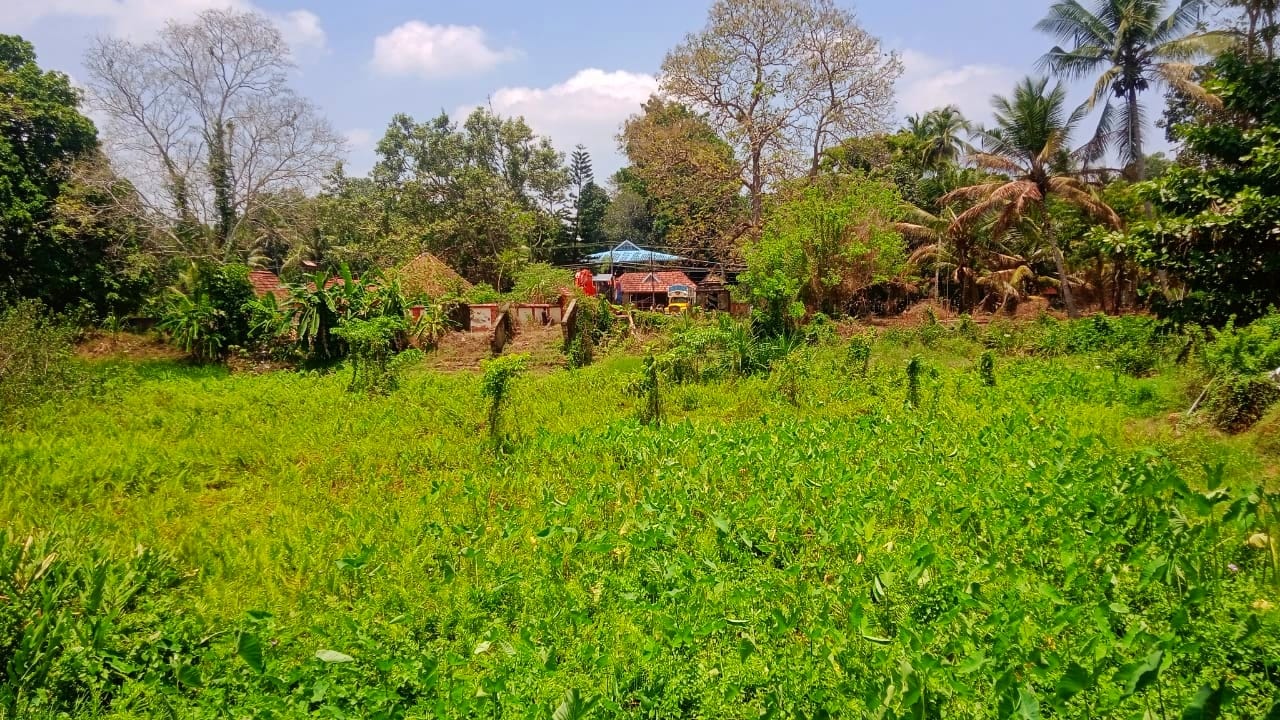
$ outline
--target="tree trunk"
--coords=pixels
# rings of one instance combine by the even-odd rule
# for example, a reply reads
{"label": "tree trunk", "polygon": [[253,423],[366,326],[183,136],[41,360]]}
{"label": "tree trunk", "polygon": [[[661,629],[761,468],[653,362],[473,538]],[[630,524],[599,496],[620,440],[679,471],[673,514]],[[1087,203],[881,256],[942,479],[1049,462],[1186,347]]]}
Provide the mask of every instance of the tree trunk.
{"label": "tree trunk", "polygon": [[1095,274],[1097,285],[1097,291],[1099,304],[1102,312],[1106,313],[1106,282],[1104,262],[1101,253],[1095,257]]}
{"label": "tree trunk", "polygon": [[957,273],[959,277],[960,308],[962,313],[969,313],[974,305],[971,297],[971,281],[969,269],[969,244],[967,240],[963,241],[958,240],[956,244],[957,266]]}
{"label": "tree trunk", "polygon": [[1130,146],[1134,155],[1134,169],[1137,182],[1145,180],[1146,161],[1143,149],[1141,119],[1139,113],[1138,93],[1136,89],[1130,89],[1127,94],[1128,115],[1129,121],[1127,130]]}
{"label": "tree trunk", "polygon": [[1117,255],[1114,261],[1115,265],[1114,284],[1113,291],[1114,297],[1113,301],[1114,311],[1117,315],[1121,312],[1124,298],[1124,288],[1126,268],[1125,265],[1125,259],[1123,255]]}
{"label": "tree trunk", "polygon": [[1069,285],[1064,256],[1053,234],[1051,223],[1048,217],[1048,211],[1046,206],[1045,210],[1044,229],[1045,237],[1051,248],[1061,286],[1061,291],[1068,313],[1069,318],[1078,318],[1079,314]]}
{"label": "tree trunk", "polygon": [[763,211],[763,201],[762,148],[754,148],[751,157],[751,184],[749,189],[752,215],[752,226],[754,231],[758,232],[761,226]]}

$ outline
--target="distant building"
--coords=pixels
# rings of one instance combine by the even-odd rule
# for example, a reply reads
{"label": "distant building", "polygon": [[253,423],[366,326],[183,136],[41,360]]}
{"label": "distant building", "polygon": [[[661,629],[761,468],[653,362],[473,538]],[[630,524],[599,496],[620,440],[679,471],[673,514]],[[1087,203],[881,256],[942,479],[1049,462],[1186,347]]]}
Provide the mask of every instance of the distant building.
{"label": "distant building", "polygon": [[274,295],[278,301],[286,300],[289,294],[288,289],[277,275],[270,270],[256,269],[249,272],[249,280],[257,297],[263,297],[269,294]]}
{"label": "distant building", "polygon": [[614,281],[619,301],[623,304],[629,304],[642,309],[665,308],[668,303],[668,289],[674,285],[682,285],[692,289],[698,286],[682,271],[656,271],[654,272],[632,272],[618,276]]}

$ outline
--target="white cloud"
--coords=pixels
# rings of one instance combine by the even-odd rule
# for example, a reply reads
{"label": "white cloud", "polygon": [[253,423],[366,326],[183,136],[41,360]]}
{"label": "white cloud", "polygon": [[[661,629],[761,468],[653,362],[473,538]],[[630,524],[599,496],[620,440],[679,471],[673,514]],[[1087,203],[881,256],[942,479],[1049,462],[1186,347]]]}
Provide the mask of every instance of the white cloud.
{"label": "white cloud", "polygon": [[373,134],[369,130],[362,128],[349,129],[343,134],[349,149],[356,150],[365,149],[371,147],[373,143]]}
{"label": "white cloud", "polygon": [[279,29],[284,39],[295,53],[300,51],[317,50],[321,51],[327,48],[327,36],[317,15],[307,10],[295,10],[280,14],[270,14],[273,20]]}
{"label": "white cloud", "polygon": [[383,74],[401,76],[410,75],[431,78],[469,74],[483,72],[518,56],[518,52],[511,49],[494,49],[490,47],[483,29],[475,26],[433,25],[414,20],[404,23],[375,39],[372,67]]}
{"label": "white cloud", "polygon": [[[551,137],[557,148],[566,151],[582,143],[593,153],[597,178],[601,181],[623,164],[617,153],[615,138],[623,121],[629,116],[640,112],[641,106],[658,88],[656,77],[647,74],[589,68],[581,70],[565,81],[545,88],[505,87],[494,92],[489,100],[494,111],[503,116],[523,116],[534,132]],[[461,108],[458,115],[464,115],[472,108]]]}
{"label": "white cloud", "polygon": [[900,116],[921,113],[947,105],[957,105],[968,119],[987,123],[991,117],[990,97],[994,94],[1008,94],[1023,73],[1013,68],[992,64],[954,64],[918,51],[907,49],[901,55],[906,70],[898,85],[898,108]]}
{"label": "white cloud", "polygon": [[140,40],[149,39],[170,20],[188,20],[204,10],[215,9],[255,10],[268,16],[277,26],[294,51],[325,48],[326,37],[318,16],[308,10],[296,10],[283,13],[266,12],[246,0],[8,0],[9,4],[0,15],[0,30],[22,30],[42,20],[82,19],[104,23],[107,33]]}

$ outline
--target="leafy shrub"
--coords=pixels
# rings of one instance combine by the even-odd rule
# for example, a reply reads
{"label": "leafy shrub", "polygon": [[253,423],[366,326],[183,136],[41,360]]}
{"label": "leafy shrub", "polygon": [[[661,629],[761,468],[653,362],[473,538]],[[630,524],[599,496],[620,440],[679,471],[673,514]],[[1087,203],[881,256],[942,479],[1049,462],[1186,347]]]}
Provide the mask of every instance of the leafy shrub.
{"label": "leafy shrub", "polygon": [[1221,330],[1211,329],[1207,343],[1203,346],[1203,361],[1210,374],[1253,374],[1270,371],[1280,368],[1280,315],[1270,314],[1242,328],[1237,327],[1234,319],[1229,320]]}
{"label": "leafy shrub", "polygon": [[659,363],[653,355],[649,354],[644,359],[640,375],[630,383],[628,387],[630,393],[642,399],[639,411],[639,418],[642,423],[648,425],[657,425],[661,423],[662,415],[662,401],[659,380]]}
{"label": "leafy shrub", "polygon": [[529,263],[520,268],[515,276],[510,298],[516,302],[547,303],[556,302],[562,291],[574,288],[573,272],[544,263]]}
{"label": "leafy shrub", "polygon": [[906,368],[907,390],[907,404],[911,407],[918,407],[920,403],[921,377],[924,371],[924,365],[923,360],[918,354],[909,360]]}
{"label": "leafy shrub", "polygon": [[917,335],[921,343],[926,347],[933,347],[936,343],[947,335],[947,329],[940,323],[934,310],[932,307],[926,307],[923,322],[917,330]]}
{"label": "leafy shrub", "polygon": [[1133,377],[1143,377],[1152,373],[1156,368],[1159,358],[1158,348],[1152,344],[1135,344],[1122,345],[1110,353],[1107,364],[1117,371]]}
{"label": "leafy shrub", "polygon": [[1236,433],[1245,431],[1261,420],[1269,408],[1280,399],[1280,388],[1268,377],[1229,374],[1220,377],[1209,387],[1204,406],[1215,427],[1226,432]]}
{"label": "leafy shrub", "polygon": [[192,263],[181,276],[177,284],[168,289],[163,299],[159,327],[177,347],[199,362],[212,362],[222,359],[230,347],[247,345],[255,322],[251,317],[255,307],[255,297],[248,276],[248,268],[242,265],[217,266]]}
{"label": "leafy shrub", "polygon": [[502,413],[505,404],[509,397],[512,382],[527,371],[527,357],[523,355],[505,355],[482,362],[482,374],[481,395],[490,401],[487,416],[490,439],[495,448],[501,447],[503,440],[501,427]]}
{"label": "leafy shrub", "polygon": [[617,326],[610,304],[603,298],[593,298],[581,297],[575,305],[573,327],[564,349],[567,365],[571,369],[589,366],[594,359],[596,347],[608,345]]}
{"label": "leafy shrub", "polygon": [[349,358],[352,369],[352,378],[348,389],[353,392],[360,391],[385,395],[396,388],[397,380],[389,366],[397,336],[406,329],[404,319],[396,317],[383,316],[367,320],[355,318],[345,321],[333,331],[335,335],[345,341],[349,350]]}
{"label": "leafy shrub", "polygon": [[646,331],[650,331],[662,329],[668,326],[673,319],[672,317],[658,312],[639,310],[632,310],[632,318],[638,330]]}
{"label": "leafy shrub", "polygon": [[226,336],[222,332],[222,313],[213,306],[204,294],[188,295],[176,289],[171,289],[167,296],[159,325],[160,330],[166,334],[174,345],[198,362],[212,362],[221,358],[228,344]]}
{"label": "leafy shrub", "polygon": [[73,562],[62,559],[58,539],[47,536],[18,539],[0,530],[0,646],[0,670],[6,677],[0,685],[0,717],[31,717],[40,712],[71,713],[90,696],[109,703],[128,675],[151,675],[182,686],[200,673],[167,636],[161,650],[153,646],[162,636],[159,613],[140,611],[151,595],[178,585],[180,578],[169,557],[141,547],[131,558],[92,557]]}
{"label": "leafy shrub", "polygon": [[443,304],[431,303],[422,306],[421,312],[408,328],[409,336],[418,342],[421,347],[428,349],[435,349],[440,341],[453,327],[446,308]]}
{"label": "leafy shrub", "polygon": [[325,273],[317,273],[307,281],[289,286],[290,297],[289,306],[300,350],[313,362],[327,362],[344,358],[350,349],[342,334],[336,332],[337,328],[354,320],[369,321],[384,318],[392,319],[384,327],[397,327],[394,348],[401,349],[407,344],[407,302],[398,282],[377,274],[365,279],[356,279],[344,264],[340,269],[340,280],[333,283]]}
{"label": "leafy shrub", "polygon": [[593,360],[594,350],[590,331],[580,331],[575,333],[566,352],[566,364],[569,369],[578,369],[590,365]]}
{"label": "leafy shrub", "polygon": [[48,314],[43,304],[35,300],[24,300],[0,313],[0,417],[16,408],[37,403],[71,387],[76,381],[73,359],[76,329],[68,323]]}
{"label": "leafy shrub", "polygon": [[874,333],[865,332],[851,337],[846,350],[846,359],[849,366],[858,377],[866,377],[869,371],[872,354],[872,348],[874,341]]}
{"label": "leafy shrub", "polygon": [[805,351],[790,352],[783,356],[773,365],[770,385],[793,406],[799,407],[803,388],[810,382],[810,361]]}
{"label": "leafy shrub", "polygon": [[502,295],[492,286],[487,283],[478,283],[466,291],[462,296],[464,301],[469,304],[484,304],[497,303],[502,300]]}
{"label": "leafy shrub", "polygon": [[824,313],[816,313],[804,329],[804,337],[809,344],[819,344],[831,341],[837,334],[836,324]]}
{"label": "leafy shrub", "polygon": [[293,346],[292,331],[292,315],[286,305],[282,305],[274,294],[269,293],[246,304],[244,308],[249,317],[249,339],[252,346],[273,357],[282,358],[288,356]]}
{"label": "leafy shrub", "polygon": [[989,350],[985,350],[979,357],[977,364],[978,373],[984,384],[989,387],[995,387],[997,383],[995,372],[995,355],[993,351]]}

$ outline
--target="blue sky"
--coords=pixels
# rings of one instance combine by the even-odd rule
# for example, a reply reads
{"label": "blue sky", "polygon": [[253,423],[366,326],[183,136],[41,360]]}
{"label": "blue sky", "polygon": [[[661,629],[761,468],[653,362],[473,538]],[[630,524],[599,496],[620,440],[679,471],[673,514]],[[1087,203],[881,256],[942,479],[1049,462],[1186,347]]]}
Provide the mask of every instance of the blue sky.
{"label": "blue sky", "polygon": [[[563,152],[582,142],[593,153],[598,177],[605,177],[621,163],[613,139],[622,120],[634,112],[656,85],[654,76],[666,51],[704,23],[710,0],[648,0],[644,2],[601,2],[597,0],[472,0],[468,2],[367,0],[6,0],[0,6],[0,32],[20,34],[35,43],[41,64],[82,78],[81,54],[94,33],[111,33],[143,40],[169,18],[185,19],[208,7],[227,6],[258,9],[273,18],[293,47],[298,65],[294,87],[320,105],[335,127],[348,137],[350,171],[363,174],[374,162],[373,146],[394,112],[405,112],[423,120],[443,110],[455,115],[486,101],[503,115],[522,115]],[[975,119],[986,120],[989,95],[1008,90],[1016,79],[1033,71],[1035,61],[1052,43],[1033,29],[1049,1],[971,0],[963,4],[930,0],[849,3],[865,27],[902,56],[908,70],[898,85],[898,116],[953,102]],[[1146,96],[1154,117],[1163,103],[1159,93]]]}

